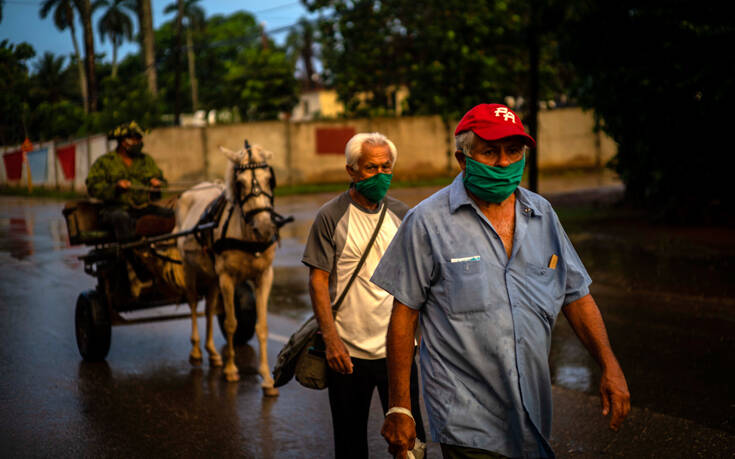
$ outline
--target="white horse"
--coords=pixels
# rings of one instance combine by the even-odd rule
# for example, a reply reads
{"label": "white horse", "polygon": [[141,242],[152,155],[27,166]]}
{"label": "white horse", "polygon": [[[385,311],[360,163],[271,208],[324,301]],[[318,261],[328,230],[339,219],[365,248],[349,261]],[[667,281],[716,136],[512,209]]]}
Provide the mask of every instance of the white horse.
{"label": "white horse", "polygon": [[267,163],[273,154],[257,145],[250,146],[245,140],[245,148],[238,153],[219,147],[228,159],[224,185],[206,182],[198,185],[182,194],[176,205],[176,231],[188,230],[197,225],[205,211],[211,213],[219,197],[219,222],[210,235],[206,232],[179,238],[178,245],[183,261],[187,298],[192,314],[192,327],[190,360],[196,364],[202,361],[196,311],[198,290],[206,292],[206,349],[209,355],[210,366],[222,366],[223,362],[214,344],[212,333],[213,319],[221,293],[225,315],[224,327],[227,337],[224,371],[227,381],[239,381],[239,374],[234,358],[233,335],[237,327],[234,300],[235,287],[246,280],[251,280],[255,287],[256,313],[256,333],[259,344],[259,368],[264,396],[278,396],[278,389],[274,388],[267,357],[267,303],[273,280],[273,264],[279,227],[286,221],[273,210],[273,191],[275,180],[272,169]]}

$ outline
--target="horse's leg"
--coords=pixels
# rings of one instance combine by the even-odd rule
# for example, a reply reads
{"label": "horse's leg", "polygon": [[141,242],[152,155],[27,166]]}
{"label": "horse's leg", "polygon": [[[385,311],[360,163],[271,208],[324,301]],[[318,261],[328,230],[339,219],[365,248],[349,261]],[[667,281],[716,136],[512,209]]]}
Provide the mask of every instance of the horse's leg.
{"label": "horse's leg", "polygon": [[219,300],[219,289],[215,284],[209,290],[206,301],[206,337],[205,348],[209,355],[209,363],[211,367],[220,367],[223,365],[223,361],[215,346],[213,336],[213,321],[217,308],[217,304]]}
{"label": "horse's leg", "polygon": [[279,395],[278,389],[274,388],[274,381],[271,374],[268,362],[267,345],[268,334],[267,317],[267,310],[268,300],[273,280],[273,269],[270,265],[256,280],[255,285],[256,289],[255,293],[257,318],[256,323],[256,333],[259,344],[259,356],[260,364],[258,369],[262,379],[261,385],[265,396],[269,396],[274,397]]}
{"label": "horse's leg", "polygon": [[185,289],[187,301],[190,306],[192,327],[191,338],[192,347],[189,358],[192,365],[199,365],[202,360],[202,355],[199,344],[200,344],[200,339],[197,321],[197,306],[196,275],[194,269],[185,264],[185,272],[186,284]]}
{"label": "horse's leg", "polygon": [[225,353],[225,362],[224,373],[227,381],[239,381],[239,374],[234,359],[235,354],[234,349],[233,336],[237,326],[237,322],[235,317],[234,304],[234,281],[231,276],[225,273],[219,273],[219,284],[222,297],[225,314],[224,326],[227,340],[227,345]]}

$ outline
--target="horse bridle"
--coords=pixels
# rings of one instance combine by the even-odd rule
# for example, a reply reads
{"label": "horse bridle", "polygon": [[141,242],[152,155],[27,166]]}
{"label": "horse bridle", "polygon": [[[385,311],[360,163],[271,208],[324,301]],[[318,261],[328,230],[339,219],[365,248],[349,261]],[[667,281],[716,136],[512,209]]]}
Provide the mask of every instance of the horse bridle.
{"label": "horse bridle", "polygon": [[[251,223],[254,216],[261,212],[270,212],[272,221],[280,228],[278,217],[283,218],[275,212],[273,208],[274,200],[273,191],[276,185],[274,172],[272,167],[265,162],[254,162],[252,158],[252,150],[249,142],[245,139],[244,146],[249,158],[246,164],[236,164],[233,170],[233,179],[236,184],[235,203],[239,209],[244,220],[247,224]],[[269,198],[270,205],[251,209],[246,212],[242,211],[242,206],[251,198],[260,196],[264,195]],[[240,189],[241,185],[238,179],[239,174],[247,170],[251,170],[252,174],[251,185],[249,193],[245,196],[241,196]],[[258,169],[266,169],[270,172],[269,186],[271,193],[266,192],[257,180],[255,172]]]}
{"label": "horse bridle", "polygon": [[[257,256],[271,245],[279,240],[279,229],[284,225],[293,221],[293,217],[284,217],[276,212],[273,207],[274,201],[273,191],[276,185],[274,170],[265,162],[253,162],[252,157],[252,152],[249,142],[245,140],[245,149],[248,154],[248,161],[244,166],[241,162],[235,166],[233,180],[238,186],[242,186],[238,180],[238,175],[245,170],[253,170],[250,191],[244,198],[238,189],[231,207],[222,230],[222,237],[213,243],[213,249],[217,253],[227,249],[235,249],[253,253]],[[261,212],[269,212],[271,220],[276,225],[276,230],[270,241],[247,241],[225,237],[235,206],[239,209],[245,224],[251,224],[254,216]],[[245,212],[241,208],[249,199],[262,195],[268,196],[270,202],[268,206],[255,208]],[[268,169],[271,173],[269,183],[271,194],[267,193],[258,182],[255,173],[255,169]]]}

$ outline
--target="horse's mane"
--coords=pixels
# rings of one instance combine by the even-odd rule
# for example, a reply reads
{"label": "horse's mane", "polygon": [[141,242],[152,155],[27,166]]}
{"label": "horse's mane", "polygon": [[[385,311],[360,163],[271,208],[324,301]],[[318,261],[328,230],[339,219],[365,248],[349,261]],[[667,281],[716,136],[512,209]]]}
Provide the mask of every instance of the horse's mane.
{"label": "horse's mane", "polygon": [[225,196],[228,202],[234,202],[234,195],[235,181],[234,172],[235,164],[232,160],[228,160],[224,178],[225,180]]}

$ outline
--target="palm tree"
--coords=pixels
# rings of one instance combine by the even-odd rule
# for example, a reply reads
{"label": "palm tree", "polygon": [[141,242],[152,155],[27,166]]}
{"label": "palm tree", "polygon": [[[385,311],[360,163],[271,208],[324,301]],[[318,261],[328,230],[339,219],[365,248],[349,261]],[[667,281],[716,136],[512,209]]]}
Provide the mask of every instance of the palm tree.
{"label": "palm tree", "polygon": [[34,65],[35,74],[32,76],[36,81],[39,90],[43,91],[43,100],[52,103],[58,102],[63,96],[62,92],[64,85],[64,56],[56,56],[52,53],[47,51]]}
{"label": "palm tree", "polygon": [[174,125],[180,125],[181,102],[180,91],[180,76],[181,72],[180,67],[180,55],[182,45],[181,40],[182,25],[184,9],[184,0],[177,0],[177,13],[175,19],[175,44],[173,56],[174,60],[174,86],[173,90],[174,96]]}
{"label": "palm tree", "polygon": [[[196,78],[195,65],[195,58],[192,31],[201,29],[205,21],[205,11],[197,4],[201,0],[183,0],[183,15],[182,19],[185,20],[184,26],[186,30],[187,56],[188,62],[188,70],[191,88],[192,106],[192,110],[196,111],[199,105],[198,100],[198,83]],[[174,12],[178,12],[178,3],[173,3],[168,5],[164,11],[167,14]]]}
{"label": "palm tree", "polygon": [[93,12],[99,8],[103,7],[107,8],[98,23],[98,32],[103,43],[106,36],[109,37],[113,47],[112,68],[112,78],[115,79],[117,75],[117,48],[122,44],[124,40],[132,40],[133,24],[124,8],[135,11],[136,5],[130,0],[96,0],[92,7]]}
{"label": "palm tree", "polygon": [[138,16],[139,34],[140,39],[141,55],[143,59],[143,65],[147,78],[149,91],[155,98],[157,95],[157,73],[155,65],[155,43],[152,14],[151,0],[130,0],[135,4],[135,8]]}
{"label": "palm tree", "polygon": [[89,111],[94,113],[97,109],[97,86],[95,68],[94,37],[92,23],[92,9],[90,0],[73,0],[77,5],[83,25],[85,49],[85,59],[87,75],[87,82],[89,106]]}
{"label": "palm tree", "polygon": [[41,18],[45,18],[53,9],[53,18],[55,26],[62,31],[68,27],[70,31],[77,63],[80,87],[85,114],[89,107],[88,102],[87,81],[83,62],[80,56],[75,30],[75,16],[74,9],[80,9],[80,4],[78,0],[45,0],[42,4],[39,13]]}

